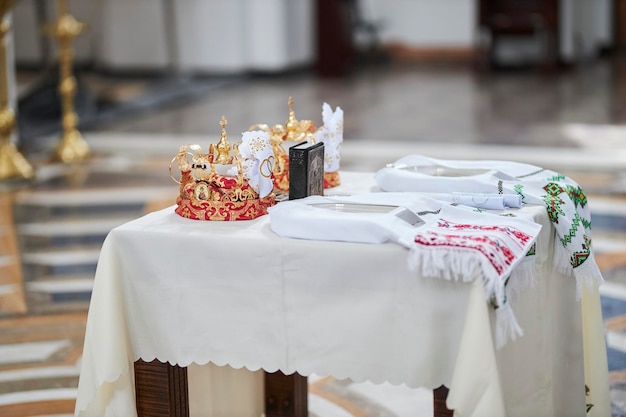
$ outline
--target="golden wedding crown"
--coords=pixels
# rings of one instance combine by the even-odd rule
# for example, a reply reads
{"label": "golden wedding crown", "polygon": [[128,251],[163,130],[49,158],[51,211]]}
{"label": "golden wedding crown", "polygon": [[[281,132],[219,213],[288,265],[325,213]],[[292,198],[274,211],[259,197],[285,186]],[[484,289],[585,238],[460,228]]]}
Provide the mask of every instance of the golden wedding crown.
{"label": "golden wedding crown", "polygon": [[[201,146],[193,144],[181,146],[177,154],[170,163],[170,176],[181,187],[176,202],[176,213],[183,217],[198,220],[250,220],[267,213],[267,209],[275,204],[275,196],[273,192],[273,175],[274,157],[269,133],[262,131],[243,132],[242,140],[233,145],[228,141],[226,130],[227,120],[223,115],[220,122],[221,128],[221,136],[217,144],[211,144],[207,153],[203,153]],[[174,178],[173,171],[173,164],[177,164],[181,179]]]}
{"label": "golden wedding crown", "polygon": [[[280,191],[287,192],[289,188],[289,147],[304,141],[314,142],[324,140],[327,151],[326,159],[333,158],[333,152],[328,152],[333,144],[328,139],[330,132],[335,141],[339,142],[343,141],[343,111],[338,108],[334,115],[328,105],[324,102],[323,115],[329,119],[334,116],[340,117],[340,121],[331,128],[325,125],[317,129],[313,120],[297,120],[293,106],[293,100],[290,96],[288,102],[289,109],[288,120],[283,124],[277,124],[271,127],[266,124],[259,124],[251,126],[249,130],[260,130],[268,133],[275,158],[275,162],[273,170],[274,188]],[[327,171],[325,166],[324,179],[324,188],[336,187],[340,184],[338,169]],[[335,146],[336,150],[335,163],[338,167],[338,142]]]}

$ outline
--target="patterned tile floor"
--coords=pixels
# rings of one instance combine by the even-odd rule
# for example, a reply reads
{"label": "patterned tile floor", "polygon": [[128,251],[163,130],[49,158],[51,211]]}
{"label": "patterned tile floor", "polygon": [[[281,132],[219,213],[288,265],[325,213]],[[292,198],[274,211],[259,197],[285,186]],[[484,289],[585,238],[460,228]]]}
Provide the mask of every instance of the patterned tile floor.
{"label": "patterned tile floor", "polygon": [[[394,66],[364,69],[343,80],[321,80],[309,73],[244,78],[208,86],[208,80],[198,79],[200,93],[191,95],[155,94],[150,82],[98,79],[96,74],[86,74],[86,88],[107,85],[109,97],[117,97],[121,104],[149,102],[100,118],[94,116],[83,132],[96,156],[88,166],[72,170],[44,162],[56,136],[29,137],[25,142],[27,154],[39,167],[39,180],[33,187],[7,196],[13,204],[16,239],[19,244],[28,312],[7,313],[12,286],[0,275],[0,416],[68,415],[72,412],[88,296],[99,245],[109,229],[148,210],[170,204],[176,190],[167,173],[167,162],[181,143],[212,143],[219,131],[218,121],[222,113],[229,118],[229,132],[244,131],[251,123],[281,123],[287,118],[287,97],[294,96],[297,117],[319,120],[323,100],[346,111],[343,169],[372,171],[407,153],[421,153],[440,158],[513,159],[555,169],[575,178],[589,194],[594,216],[596,251],[607,282],[602,291],[610,364],[614,417],[626,415],[626,159],[626,82],[626,60],[619,58],[584,65],[548,79],[534,72],[479,76],[459,66]],[[342,381],[318,379],[312,382],[312,414],[320,417],[429,415],[429,395],[392,387],[374,387]],[[11,261],[10,247],[0,238],[0,268]]]}

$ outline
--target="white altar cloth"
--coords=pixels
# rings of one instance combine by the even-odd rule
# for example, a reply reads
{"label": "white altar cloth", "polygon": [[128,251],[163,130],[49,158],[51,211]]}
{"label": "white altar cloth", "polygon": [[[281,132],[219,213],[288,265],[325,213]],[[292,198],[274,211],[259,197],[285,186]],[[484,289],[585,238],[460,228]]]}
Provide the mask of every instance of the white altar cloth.
{"label": "white altar cloth", "polygon": [[[473,285],[421,277],[407,268],[407,250],[399,245],[328,242],[280,238],[270,230],[269,215],[251,221],[229,222],[194,221],[178,217],[171,207],[134,220],[111,231],[102,247],[90,306],[76,408],[77,416],[135,416],[133,361],[158,359],[183,366],[209,363],[288,373],[328,375],[362,381],[404,383],[411,387],[449,386],[448,406],[464,417],[586,416],[581,304],[576,301],[576,280],[551,271],[554,233],[543,207],[530,205],[521,209],[543,226],[537,242],[537,271],[535,285],[511,301],[524,336],[496,352],[492,336],[493,310],[485,301],[480,283]],[[371,174],[341,173],[344,185],[334,193],[370,189]],[[604,343],[593,352],[584,352],[602,359]],[[601,328],[602,322],[594,315],[588,326]]]}

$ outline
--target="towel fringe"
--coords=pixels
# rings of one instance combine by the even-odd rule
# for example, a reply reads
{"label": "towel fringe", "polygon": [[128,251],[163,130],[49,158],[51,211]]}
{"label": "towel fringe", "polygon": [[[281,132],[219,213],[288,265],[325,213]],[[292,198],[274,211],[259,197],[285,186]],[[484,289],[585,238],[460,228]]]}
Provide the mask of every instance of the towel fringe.
{"label": "towel fringe", "polygon": [[576,280],[577,300],[581,300],[583,285],[591,290],[596,286],[600,286],[604,280],[601,272],[592,255],[582,264],[573,270]]}
{"label": "towel fringe", "polygon": [[506,288],[506,293],[508,302],[512,302],[516,300],[520,293],[533,287],[535,283],[535,278],[536,262],[535,256],[528,256],[519,263],[513,271],[511,275],[511,278]]}
{"label": "towel fringe", "polygon": [[[487,261],[475,256],[474,252],[461,249],[452,250],[447,248],[441,250],[414,245],[409,251],[408,264],[410,270],[414,271],[418,270],[423,277],[442,278],[450,281],[471,282],[479,276],[483,281],[484,294],[486,301],[495,296],[498,307],[496,311],[496,330],[495,341],[497,349],[523,335],[523,331],[517,321],[509,301],[504,295],[504,289],[495,271],[491,274],[486,272],[494,269]],[[514,270],[507,290],[507,296],[515,296],[524,289],[529,288],[534,284],[534,274],[535,266],[534,257],[521,262]]]}
{"label": "towel fringe", "polygon": [[499,289],[498,281],[498,277],[495,271],[491,274],[487,271],[493,271],[493,267],[480,257],[475,256],[475,252],[462,249],[463,248],[453,249],[447,247],[443,249],[433,248],[425,248],[419,245],[413,245],[409,251],[408,262],[409,269],[413,271],[418,270],[422,276],[428,277],[441,278],[451,281],[464,282],[472,282],[477,277],[482,277],[484,282],[484,288],[485,298],[488,299],[494,294],[498,295],[503,292]]}
{"label": "towel fringe", "polygon": [[587,288],[593,288],[594,285],[601,285],[604,281],[600,270],[592,254],[582,264],[575,268],[569,263],[571,254],[561,244],[558,238],[555,243],[554,265],[554,269],[558,272],[567,276],[573,276],[576,280],[576,286],[577,300],[581,300],[583,286],[587,286]]}
{"label": "towel fringe", "polygon": [[495,314],[496,328],[495,333],[496,331],[495,337],[496,349],[502,348],[509,340],[514,341],[519,337],[523,336],[523,331],[516,319],[513,311],[509,303],[506,303],[495,310]]}
{"label": "towel fringe", "polygon": [[571,254],[562,244],[558,236],[559,235],[555,236],[554,249],[554,261],[553,268],[558,272],[567,276],[574,276],[574,271],[570,262],[570,258]]}

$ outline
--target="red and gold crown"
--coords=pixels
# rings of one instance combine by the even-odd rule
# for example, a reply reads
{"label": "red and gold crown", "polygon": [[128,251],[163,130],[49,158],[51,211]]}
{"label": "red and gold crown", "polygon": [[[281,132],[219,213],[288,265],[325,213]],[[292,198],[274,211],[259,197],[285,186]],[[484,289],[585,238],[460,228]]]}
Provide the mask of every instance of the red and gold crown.
{"label": "red and gold crown", "polygon": [[[293,100],[290,96],[288,101],[289,109],[288,118],[284,125],[278,124],[270,127],[266,124],[253,125],[250,130],[259,129],[270,134],[270,139],[275,158],[274,168],[273,172],[275,189],[285,192],[289,191],[289,147],[306,140],[312,143],[326,138],[325,143],[326,160],[335,158],[332,171],[327,169],[325,160],[324,188],[330,188],[340,185],[340,180],[338,169],[338,145],[343,139],[343,112],[339,107],[335,113],[341,120],[339,124],[335,123],[332,128],[326,125],[327,120],[331,120],[335,115],[325,102],[323,109],[324,125],[318,129],[312,120],[297,120],[293,108]],[[337,143],[331,143],[327,140],[331,134]]]}
{"label": "red and gold crown", "polygon": [[[183,145],[170,164],[170,175],[180,186],[180,192],[177,198],[175,212],[183,217],[198,220],[248,220],[256,218],[267,213],[267,209],[275,204],[275,196],[273,192],[273,179],[272,172],[274,161],[268,134],[260,131],[252,132],[245,132],[242,141],[232,146],[228,140],[225,127],[228,121],[223,116],[220,122],[222,130],[219,143],[210,145],[208,153],[204,153],[199,145]],[[180,180],[175,179],[172,173],[172,166],[176,162],[181,174]]]}

